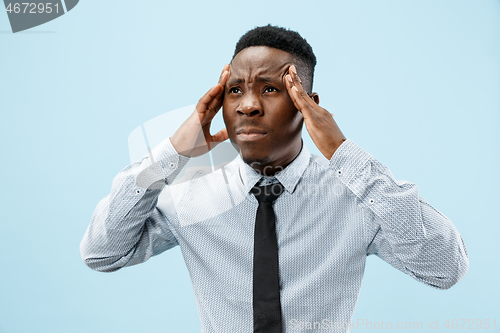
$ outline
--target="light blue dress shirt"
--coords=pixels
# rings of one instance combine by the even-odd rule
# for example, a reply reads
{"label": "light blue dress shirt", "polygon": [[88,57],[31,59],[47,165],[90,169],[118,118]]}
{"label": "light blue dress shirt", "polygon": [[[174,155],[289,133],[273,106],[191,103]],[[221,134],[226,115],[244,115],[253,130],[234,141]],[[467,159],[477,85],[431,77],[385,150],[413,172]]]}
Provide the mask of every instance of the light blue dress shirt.
{"label": "light blue dress shirt", "polygon": [[[274,203],[279,254],[279,266],[284,332],[309,332],[313,331],[348,332],[359,293],[367,255],[375,254],[399,270],[432,287],[446,290],[458,282],[468,271],[468,258],[464,242],[451,221],[420,197],[416,185],[405,181],[396,181],[387,168],[348,139],[338,149],[329,161],[322,156],[311,155],[305,146],[293,162],[275,176],[286,190]],[[191,277],[203,332],[253,333],[252,298],[253,243],[255,217],[258,204],[250,189],[263,177],[238,157],[222,169],[203,175],[202,171],[192,173],[180,183],[173,181],[189,159],[177,153],[167,138],[141,161],[129,166],[119,173],[113,182],[111,193],[99,202],[80,246],[83,261],[92,269],[108,272],[143,262],[154,256],[179,244]]]}

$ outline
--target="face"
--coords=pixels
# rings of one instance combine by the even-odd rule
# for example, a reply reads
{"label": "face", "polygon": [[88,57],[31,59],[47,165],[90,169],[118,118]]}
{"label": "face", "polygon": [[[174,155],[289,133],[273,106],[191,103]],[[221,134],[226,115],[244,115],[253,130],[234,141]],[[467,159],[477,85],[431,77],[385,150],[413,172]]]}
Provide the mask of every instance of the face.
{"label": "face", "polygon": [[301,133],[303,121],[302,115],[295,107],[289,96],[285,85],[284,78],[293,62],[293,57],[285,51],[263,46],[247,48],[238,53],[230,65],[229,76],[225,87],[223,105],[223,115],[230,141],[239,148],[243,160],[266,175],[271,175],[287,166],[297,156],[301,149]]}

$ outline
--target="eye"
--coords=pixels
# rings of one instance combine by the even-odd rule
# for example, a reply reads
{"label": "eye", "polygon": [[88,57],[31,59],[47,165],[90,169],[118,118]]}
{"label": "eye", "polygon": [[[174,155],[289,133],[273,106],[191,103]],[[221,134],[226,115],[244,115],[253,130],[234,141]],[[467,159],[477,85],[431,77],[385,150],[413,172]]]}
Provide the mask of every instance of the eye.
{"label": "eye", "polygon": [[264,91],[265,93],[270,92],[277,92],[277,89],[273,87],[266,87]]}
{"label": "eye", "polygon": [[232,93],[236,94],[241,93],[241,89],[237,87],[233,87],[229,89],[229,93],[231,94]]}

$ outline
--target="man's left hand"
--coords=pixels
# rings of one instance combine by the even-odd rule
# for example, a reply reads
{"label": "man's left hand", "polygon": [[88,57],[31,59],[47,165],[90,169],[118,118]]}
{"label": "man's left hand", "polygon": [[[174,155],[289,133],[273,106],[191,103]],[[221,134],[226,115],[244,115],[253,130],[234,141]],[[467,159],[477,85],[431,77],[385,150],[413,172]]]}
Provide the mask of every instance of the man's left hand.
{"label": "man's left hand", "polygon": [[[319,106],[303,88],[295,67],[292,65],[289,69],[289,73],[284,78],[288,93],[295,106],[302,114],[306,128],[313,141],[323,155],[330,160],[336,150],[346,139],[334,119],[332,114],[325,109]],[[319,101],[317,95],[313,96]]]}

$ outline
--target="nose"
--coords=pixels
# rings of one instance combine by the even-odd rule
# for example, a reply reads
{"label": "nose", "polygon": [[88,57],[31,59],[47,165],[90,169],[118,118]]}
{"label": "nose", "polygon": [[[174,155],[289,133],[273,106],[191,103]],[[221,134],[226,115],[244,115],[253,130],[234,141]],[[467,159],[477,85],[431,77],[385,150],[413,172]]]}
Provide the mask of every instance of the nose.
{"label": "nose", "polygon": [[254,93],[249,92],[243,95],[241,99],[238,107],[236,110],[237,113],[241,115],[252,116],[259,116],[263,114],[262,106],[258,98]]}

